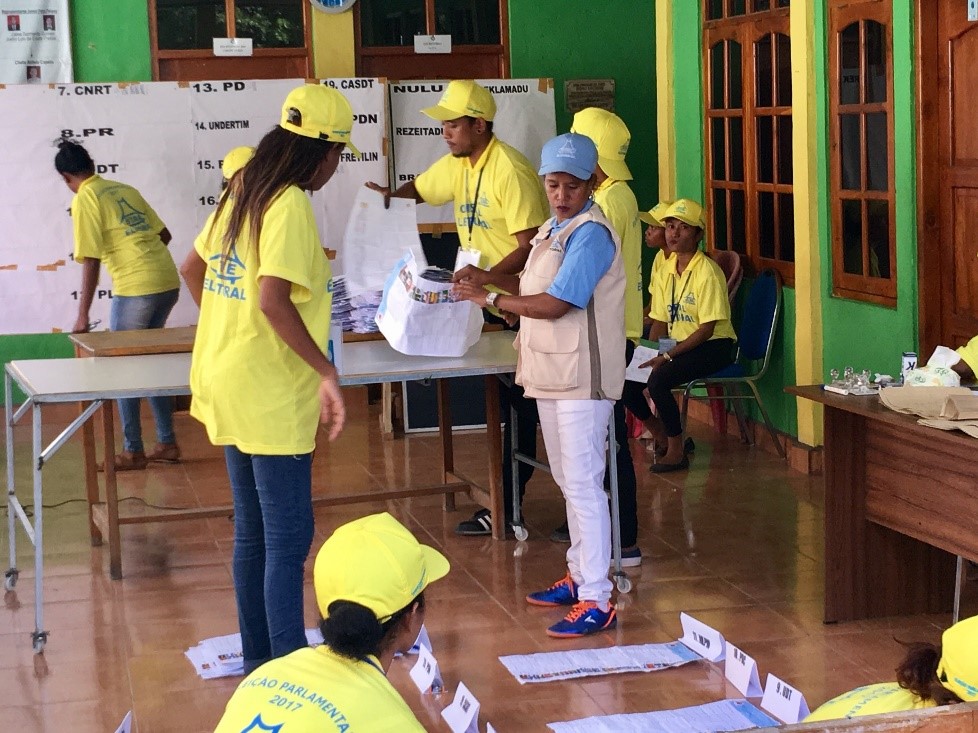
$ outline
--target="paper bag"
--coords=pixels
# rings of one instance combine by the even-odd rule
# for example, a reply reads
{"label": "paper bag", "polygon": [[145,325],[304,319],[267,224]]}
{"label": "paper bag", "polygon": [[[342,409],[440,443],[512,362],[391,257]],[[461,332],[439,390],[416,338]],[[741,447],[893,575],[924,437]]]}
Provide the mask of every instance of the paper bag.
{"label": "paper bag", "polygon": [[414,253],[408,252],[397,264],[388,277],[375,319],[380,331],[395,350],[407,355],[450,357],[460,357],[480,339],[483,322],[481,308],[468,301],[457,301],[451,292],[452,282],[439,282],[422,277]]}
{"label": "paper bag", "polygon": [[961,394],[956,394],[945,396],[945,401],[940,417],[949,420],[974,420],[978,419],[978,395],[972,393],[967,395]]}

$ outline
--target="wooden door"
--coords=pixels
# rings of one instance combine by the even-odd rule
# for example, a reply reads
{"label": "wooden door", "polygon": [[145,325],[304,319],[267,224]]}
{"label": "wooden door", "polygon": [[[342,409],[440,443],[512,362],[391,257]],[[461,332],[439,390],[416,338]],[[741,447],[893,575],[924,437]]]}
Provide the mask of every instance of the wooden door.
{"label": "wooden door", "polygon": [[978,133],[975,128],[975,91],[978,87],[978,22],[968,22],[966,3],[959,0],[919,0],[920,51],[918,68],[920,156],[918,160],[920,185],[919,196],[919,234],[921,351],[928,355],[937,344],[956,347],[978,334]]}

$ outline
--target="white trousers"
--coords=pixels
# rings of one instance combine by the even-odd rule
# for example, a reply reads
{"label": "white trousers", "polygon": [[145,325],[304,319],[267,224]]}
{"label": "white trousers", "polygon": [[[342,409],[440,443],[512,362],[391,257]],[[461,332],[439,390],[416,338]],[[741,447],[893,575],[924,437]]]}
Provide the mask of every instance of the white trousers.
{"label": "white trousers", "polygon": [[565,400],[537,399],[537,407],[551,472],[565,499],[571,545],[566,555],[570,575],[579,586],[578,597],[582,600],[604,603],[610,599],[612,586],[608,576],[611,551],[611,521],[608,500],[602,486],[606,469],[606,445],[609,421],[613,410],[613,402],[605,400]]}

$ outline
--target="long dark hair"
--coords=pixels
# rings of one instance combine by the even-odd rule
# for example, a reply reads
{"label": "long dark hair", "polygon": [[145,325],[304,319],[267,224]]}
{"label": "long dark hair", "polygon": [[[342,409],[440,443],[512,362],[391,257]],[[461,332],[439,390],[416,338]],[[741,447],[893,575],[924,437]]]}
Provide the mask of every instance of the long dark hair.
{"label": "long dark hair", "polygon": [[320,621],[320,628],[326,644],[337,654],[355,660],[364,658],[369,655],[378,656],[389,645],[397,623],[417,604],[420,610],[425,606],[423,591],[406,606],[395,613],[382,624],[371,610],[360,604],[351,601],[339,600],[332,602],[327,609],[328,617]]}
{"label": "long dark hair", "polygon": [[58,150],[54,162],[56,170],[60,174],[75,175],[95,173],[95,164],[89,153],[81,144],[69,139],[60,139],[57,143]]}
{"label": "long dark hair", "polygon": [[907,650],[906,656],[896,669],[898,683],[903,688],[908,690],[924,701],[932,700],[938,706],[961,703],[961,698],[943,685],[937,675],[937,671],[942,652],[942,646],[928,643],[903,643]]}
{"label": "long dark hair", "polygon": [[257,250],[264,215],[275,198],[287,187],[293,185],[304,187],[310,183],[318,167],[333,147],[344,144],[299,135],[276,126],[265,135],[259,143],[251,160],[232,180],[220,199],[214,219],[218,219],[226,206],[231,206],[228,226],[222,237],[222,265],[229,258],[231,250],[247,225],[251,240]]}

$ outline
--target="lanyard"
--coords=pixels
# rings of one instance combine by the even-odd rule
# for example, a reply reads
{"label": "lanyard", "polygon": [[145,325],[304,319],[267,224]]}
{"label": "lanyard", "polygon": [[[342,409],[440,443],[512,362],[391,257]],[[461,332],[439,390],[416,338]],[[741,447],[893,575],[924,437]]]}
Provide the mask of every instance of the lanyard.
{"label": "lanyard", "polygon": [[376,663],[368,657],[364,657],[359,661],[363,661],[378,671],[386,678],[386,674],[382,668]]}
{"label": "lanyard", "polygon": [[678,311],[685,292],[692,276],[687,265],[687,267],[683,274],[687,275],[686,279],[680,291],[678,302],[675,294],[676,278],[672,278],[672,287],[670,313],[670,332],[672,324],[674,324],[678,316]]}
{"label": "lanyard", "polygon": [[[468,243],[471,244],[478,203],[479,192],[480,192],[482,178],[485,168],[483,167],[479,172],[474,196],[468,216]],[[468,170],[466,170],[465,189],[466,187],[466,197],[468,194]]]}

